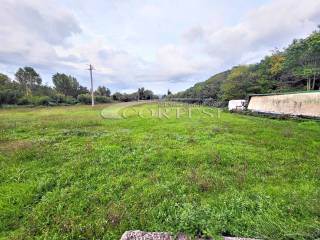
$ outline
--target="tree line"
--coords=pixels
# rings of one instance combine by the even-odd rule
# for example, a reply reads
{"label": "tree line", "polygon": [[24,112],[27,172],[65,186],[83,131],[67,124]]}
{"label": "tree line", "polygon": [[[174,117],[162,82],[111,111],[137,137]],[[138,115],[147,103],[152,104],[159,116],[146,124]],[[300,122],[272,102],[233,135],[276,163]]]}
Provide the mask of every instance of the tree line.
{"label": "tree line", "polygon": [[182,92],[168,96],[168,98],[178,98],[195,99],[199,99],[199,101],[210,101],[214,104],[219,105],[224,105],[228,100],[235,99],[243,99],[252,94],[259,94],[281,92],[319,90],[320,86],[320,32],[319,28],[304,39],[295,39],[288,47],[281,51],[277,49],[273,51],[271,55],[266,57],[256,64],[244,65],[236,66],[229,70],[215,75],[204,82],[197,83],[192,87]]}
{"label": "tree line", "polygon": [[[87,104],[91,104],[91,96],[88,88],[81,85],[80,84],[75,77],[62,73],[57,73],[52,76],[52,80],[53,86],[43,85],[41,76],[31,67],[22,67],[24,68],[19,68],[15,74],[14,79],[10,79],[7,75],[0,73],[0,105],[10,104],[19,105],[54,105],[75,104],[80,103]],[[94,92],[95,98],[95,102],[100,103],[108,103],[114,101],[129,101],[151,99],[157,98],[152,91],[141,88],[140,87],[136,93],[129,94],[116,92],[112,95],[110,90],[104,86],[99,86]]]}

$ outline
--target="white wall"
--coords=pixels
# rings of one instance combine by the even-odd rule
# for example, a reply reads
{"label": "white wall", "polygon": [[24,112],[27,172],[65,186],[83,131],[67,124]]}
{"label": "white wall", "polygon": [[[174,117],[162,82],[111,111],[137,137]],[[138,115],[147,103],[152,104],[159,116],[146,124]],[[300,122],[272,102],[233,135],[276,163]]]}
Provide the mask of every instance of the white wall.
{"label": "white wall", "polygon": [[234,110],[244,110],[245,108],[246,100],[230,100],[228,104],[228,107],[229,111]]}
{"label": "white wall", "polygon": [[315,92],[302,93],[286,94],[280,95],[258,96],[252,96],[249,103],[248,108],[249,110],[257,112],[274,113],[279,114],[300,115],[305,116],[320,117],[320,90]]}

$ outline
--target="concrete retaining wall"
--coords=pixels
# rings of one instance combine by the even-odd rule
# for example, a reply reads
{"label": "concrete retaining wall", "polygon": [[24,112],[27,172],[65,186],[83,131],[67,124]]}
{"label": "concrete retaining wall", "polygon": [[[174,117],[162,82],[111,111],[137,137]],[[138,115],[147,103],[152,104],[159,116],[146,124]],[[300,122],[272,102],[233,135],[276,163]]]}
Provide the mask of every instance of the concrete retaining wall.
{"label": "concrete retaining wall", "polygon": [[320,91],[315,92],[301,93],[286,94],[276,95],[259,95],[251,96],[248,107],[249,110],[257,112],[280,114],[297,115],[315,117],[320,117]]}

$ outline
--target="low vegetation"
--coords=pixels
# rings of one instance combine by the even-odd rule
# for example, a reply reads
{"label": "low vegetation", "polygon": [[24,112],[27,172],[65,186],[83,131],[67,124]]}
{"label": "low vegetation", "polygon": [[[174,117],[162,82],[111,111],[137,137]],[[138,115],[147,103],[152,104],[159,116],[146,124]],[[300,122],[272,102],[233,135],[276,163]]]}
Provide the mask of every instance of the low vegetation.
{"label": "low vegetation", "polygon": [[[190,119],[186,110],[182,108],[178,119],[174,106],[167,110],[154,104],[124,108],[126,119],[103,119],[100,112],[110,105],[99,105],[93,109],[86,105],[46,108],[0,109],[0,239],[111,239],[118,240],[123,232],[130,229],[153,231],[185,232],[194,235],[212,236],[221,235],[252,237],[267,239],[320,239],[320,189],[319,122],[278,120],[220,112],[212,108],[192,108]],[[160,112],[161,118],[156,117]]]}

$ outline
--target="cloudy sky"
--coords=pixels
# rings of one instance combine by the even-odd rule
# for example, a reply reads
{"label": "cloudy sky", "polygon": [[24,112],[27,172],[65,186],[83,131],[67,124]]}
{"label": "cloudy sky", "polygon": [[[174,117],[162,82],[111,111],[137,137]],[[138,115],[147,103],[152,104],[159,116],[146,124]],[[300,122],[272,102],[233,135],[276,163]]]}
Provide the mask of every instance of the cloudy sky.
{"label": "cloudy sky", "polygon": [[62,72],[76,76],[82,85],[89,86],[87,64],[92,63],[96,69],[94,73],[95,85],[105,85],[113,91],[125,91],[130,92],[142,86],[151,89],[156,93],[164,93],[168,89],[175,92],[189,87],[196,82],[201,81],[218,72],[229,68],[234,65],[257,62],[276,47],[281,49],[291,42],[293,38],[301,38],[313,31],[320,22],[320,0],[228,0],[222,1],[212,0],[63,0],[1,0],[0,17],[0,72],[13,76],[19,66],[33,66],[41,75],[45,83],[51,84],[51,75],[57,72]]}

